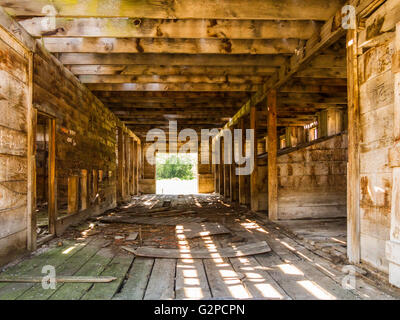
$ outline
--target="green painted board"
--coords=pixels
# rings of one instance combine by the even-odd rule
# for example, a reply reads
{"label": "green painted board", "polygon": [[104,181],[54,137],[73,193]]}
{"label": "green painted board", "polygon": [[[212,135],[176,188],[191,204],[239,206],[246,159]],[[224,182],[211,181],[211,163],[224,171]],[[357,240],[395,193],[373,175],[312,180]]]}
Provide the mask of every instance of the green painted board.
{"label": "green painted board", "polygon": [[132,263],[133,259],[132,255],[120,253],[115,256],[114,258],[101,274],[101,276],[113,276],[119,278],[113,282],[107,283],[98,283],[94,284],[92,288],[81,298],[84,300],[110,300],[115,294],[124,280],[127,273]]}
{"label": "green painted board", "polygon": [[[108,264],[112,259],[114,255],[109,247],[101,249],[73,275],[80,276],[99,276],[103,271]],[[50,300],[77,300],[81,299],[84,294],[88,291],[93,284],[89,283],[65,283],[57,289],[55,293],[50,297]]]}
{"label": "green painted board", "polygon": [[120,300],[142,300],[145,292],[150,275],[151,274],[154,262],[154,259],[150,258],[143,258],[139,257],[134,260],[132,267],[129,273],[128,278],[126,282],[123,286],[121,290],[113,299]]}

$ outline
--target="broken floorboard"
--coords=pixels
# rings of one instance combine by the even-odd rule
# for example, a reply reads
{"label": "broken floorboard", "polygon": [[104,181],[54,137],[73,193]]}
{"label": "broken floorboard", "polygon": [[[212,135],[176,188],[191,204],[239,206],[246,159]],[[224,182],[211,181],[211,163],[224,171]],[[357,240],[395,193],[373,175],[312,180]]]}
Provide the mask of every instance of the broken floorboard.
{"label": "broken floorboard", "polygon": [[[174,242],[169,239],[176,239],[175,226],[142,226],[143,241],[152,246],[166,246],[172,249],[182,246],[194,250],[200,248],[221,249],[263,241],[268,241],[271,252],[243,257],[204,259],[168,259],[136,257],[120,248],[125,245],[137,245],[139,240],[129,241],[125,240],[128,235],[137,231],[138,226],[127,224],[103,224],[92,218],[93,231],[99,231],[91,236],[83,235],[87,228],[69,228],[62,238],[54,239],[35,254],[7,268],[0,276],[41,276],[42,267],[49,264],[55,266],[57,276],[112,276],[118,279],[110,283],[84,284],[57,284],[56,289],[44,290],[40,284],[24,283],[0,283],[0,300],[29,299],[122,299],[126,300],[147,299],[398,299],[400,295],[396,290],[391,292],[385,287],[379,287],[357,276],[356,288],[348,290],[342,286],[342,280],[347,275],[342,269],[344,265],[337,265],[308,249],[275,224],[268,222],[260,223],[245,208],[237,207],[211,195],[195,196],[178,199],[187,201],[187,210],[195,210],[198,216],[213,222],[225,225],[233,234],[214,235],[191,239],[185,239]],[[119,240],[115,240],[115,235],[124,236]],[[141,205],[140,197],[134,203]],[[151,200],[156,203],[158,195]],[[200,202],[201,208],[195,205]]]}
{"label": "broken floorboard", "polygon": [[140,247],[136,249],[124,246],[122,248],[129,252],[130,252],[137,256],[155,258],[164,258],[187,259],[205,259],[226,258],[241,257],[260,254],[271,251],[271,250],[266,241],[256,243],[252,243],[237,247],[233,247],[209,249],[193,249],[193,250],[185,248],[177,249],[166,249],[147,247]]}

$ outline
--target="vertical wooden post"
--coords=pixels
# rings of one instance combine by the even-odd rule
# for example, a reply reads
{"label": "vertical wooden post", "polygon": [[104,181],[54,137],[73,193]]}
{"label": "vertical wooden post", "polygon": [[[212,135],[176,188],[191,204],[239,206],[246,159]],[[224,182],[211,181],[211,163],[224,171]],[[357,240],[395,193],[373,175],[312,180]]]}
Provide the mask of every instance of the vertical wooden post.
{"label": "vertical wooden post", "polygon": [[118,183],[117,202],[119,202],[123,201],[124,195],[124,191],[123,193],[124,187],[124,136],[123,131],[121,127],[118,127],[118,169],[117,167],[118,173],[117,181]]}
{"label": "vertical wooden post", "polygon": [[224,195],[224,155],[224,140],[220,137],[220,156],[219,175],[219,193],[221,196]]}
{"label": "vertical wooden post", "polygon": [[251,210],[255,212],[258,211],[258,203],[257,174],[257,170],[258,172],[257,163],[257,130],[256,126],[257,116],[256,107],[254,104],[250,109],[250,129],[254,130],[254,152],[252,156],[254,157],[254,166],[250,179],[250,194],[251,192],[250,206]]}
{"label": "vertical wooden post", "polygon": [[389,152],[389,166],[393,168],[393,172],[391,213],[391,219],[390,240],[386,242],[386,256],[389,262],[389,282],[395,286],[400,287],[400,215],[400,23],[398,23],[396,27],[395,53],[392,62],[392,71],[394,75],[394,142],[395,144]]}
{"label": "vertical wooden post", "polygon": [[359,90],[358,67],[358,51],[357,30],[349,30],[347,33],[347,53],[348,97],[348,145],[347,196],[347,251],[350,263],[360,263],[360,184],[359,151]]}
{"label": "vertical wooden post", "polygon": [[49,119],[49,139],[48,162],[48,202],[49,224],[49,230],[50,234],[56,234],[56,222],[57,216],[56,195],[57,191],[56,186],[56,147],[55,143],[56,137],[56,119]]}
{"label": "vertical wooden post", "polygon": [[232,146],[232,162],[229,166],[230,170],[230,199],[233,203],[234,202],[238,200],[237,191],[237,182],[236,167],[235,156],[235,152],[237,152],[234,141],[234,128],[231,128],[232,137],[233,141]]}
{"label": "vertical wooden post", "polygon": [[[230,173],[231,175],[230,168],[230,164],[224,162],[224,166],[223,164],[224,172],[224,197],[226,200],[230,200],[231,196],[230,192],[231,188],[230,183]],[[225,144],[227,144],[232,143],[229,141],[225,141],[226,138],[229,138],[224,136],[224,158],[225,156]]]}
{"label": "vertical wooden post", "polygon": [[[239,189],[239,194],[238,196],[240,205],[245,205],[247,204],[246,197],[246,188],[250,187],[246,184],[246,176],[242,175],[238,175]],[[242,156],[246,155],[245,154],[246,139],[246,135],[245,130],[246,130],[245,126],[245,122],[244,118],[240,118],[240,128],[242,131]]]}
{"label": "vertical wooden post", "polygon": [[277,164],[277,118],[276,101],[277,97],[276,90],[270,90],[267,96],[268,118],[268,216],[270,220],[278,220],[278,187]]}
{"label": "vertical wooden post", "polygon": [[88,173],[86,169],[82,169],[81,171],[80,182],[80,198],[81,206],[80,210],[83,211],[87,209],[88,205]]}
{"label": "vertical wooden post", "polygon": [[27,52],[29,59],[28,77],[29,81],[28,82],[27,125],[27,182],[28,186],[27,189],[27,249],[33,251],[37,249],[37,234],[36,227],[37,229],[36,204],[36,135],[37,113],[33,106],[33,82],[34,54],[31,52]]}

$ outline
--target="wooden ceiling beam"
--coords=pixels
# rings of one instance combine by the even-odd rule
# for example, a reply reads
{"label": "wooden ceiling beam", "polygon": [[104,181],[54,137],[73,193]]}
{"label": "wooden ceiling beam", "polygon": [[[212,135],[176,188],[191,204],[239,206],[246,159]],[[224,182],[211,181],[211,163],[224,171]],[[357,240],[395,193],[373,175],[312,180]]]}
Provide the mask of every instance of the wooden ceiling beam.
{"label": "wooden ceiling beam", "polygon": [[216,83],[212,84],[208,83],[142,83],[144,84],[129,83],[113,84],[107,83],[101,84],[98,83],[94,84],[87,84],[88,88],[93,91],[223,91],[235,91],[254,92],[258,89],[256,85],[248,84],[234,84]]}
{"label": "wooden ceiling beam", "polygon": [[300,39],[308,39],[322,24],[317,21],[242,20],[192,19],[154,19],[132,18],[56,18],[55,28],[51,29],[44,29],[43,25],[47,26],[47,18],[37,17],[20,20],[19,23],[33,36],[38,38],[42,37],[63,38],[69,37],[96,38],[100,37],[105,38],[149,38],[153,39],[157,38],[172,39],[287,39],[291,38]]}
{"label": "wooden ceiling beam", "polygon": [[327,20],[344,2],[340,0],[309,0],[300,2],[296,0],[253,0],[248,2],[241,0],[222,0],[218,1],[210,0],[203,1],[191,0],[158,1],[106,0],[82,0],[78,1],[62,0],[16,0],[12,1],[6,0],[0,0],[0,4],[13,16],[44,16],[43,7],[47,5],[53,5],[57,11],[57,17],[137,17],[155,19],[220,19],[289,20]]}
{"label": "wooden ceiling beam", "polygon": [[342,28],[342,10],[340,9],[336,11],[322,27],[320,31],[316,32],[306,43],[304,47],[297,54],[292,56],[286,63],[282,64],[279,70],[265,83],[258,90],[233,118],[226,126],[228,127],[235,124],[242,116],[248,114],[252,105],[256,105],[265,100],[267,92],[272,89],[280,89],[285,84],[298,72],[304,69],[326,49],[327,49],[346,34],[346,30]]}
{"label": "wooden ceiling beam", "polygon": [[250,94],[245,92],[226,92],[204,91],[179,92],[169,91],[171,92],[143,91],[119,92],[118,91],[118,95],[112,92],[100,91],[95,92],[96,96],[100,98],[105,97],[116,97],[125,98],[129,97],[146,98],[166,98],[189,99],[187,100],[196,99],[206,98],[219,99],[232,99],[236,98],[240,99],[251,96]]}
{"label": "wooden ceiling beam", "polygon": [[70,65],[99,65],[97,64],[108,65],[122,64],[129,65],[156,65],[179,66],[252,66],[275,67],[285,63],[286,59],[283,55],[239,55],[217,54],[199,55],[177,54],[125,54],[121,53],[107,54],[85,53],[63,53],[59,55],[59,59],[63,64]]}
{"label": "wooden ceiling beam", "polygon": [[297,39],[261,39],[253,40],[209,39],[164,39],[132,38],[43,38],[43,42],[47,50],[53,53],[155,53],[190,54],[293,54],[301,45],[301,40]]}
{"label": "wooden ceiling beam", "polygon": [[148,76],[111,75],[84,75],[78,77],[82,83],[134,83],[140,84],[143,83],[207,83],[246,84],[260,84],[265,81],[265,77],[257,76],[212,76],[204,74],[204,75],[187,76],[187,75],[159,76],[154,75]]}
{"label": "wooden ceiling beam", "polygon": [[76,75],[156,75],[161,76],[184,75],[192,76],[193,75],[202,75],[206,74],[212,76],[221,76],[225,75],[230,76],[230,75],[235,76],[252,75],[259,76],[269,76],[277,70],[276,67],[254,66],[235,66],[235,65],[223,67],[219,66],[169,66],[147,65],[67,65],[67,68]]}

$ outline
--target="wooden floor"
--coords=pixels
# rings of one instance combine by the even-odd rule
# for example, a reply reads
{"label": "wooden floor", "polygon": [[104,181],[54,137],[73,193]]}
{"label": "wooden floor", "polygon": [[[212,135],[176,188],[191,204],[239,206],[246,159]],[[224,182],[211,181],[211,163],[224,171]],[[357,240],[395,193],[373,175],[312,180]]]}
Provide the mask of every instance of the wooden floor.
{"label": "wooden floor", "polygon": [[[96,276],[103,275],[118,277],[117,281],[104,284],[58,284],[55,290],[42,288],[41,284],[15,283],[0,283],[0,299],[19,300],[55,299],[59,300],[98,299],[356,299],[391,299],[400,297],[389,295],[385,289],[375,287],[373,283],[361,278],[357,278],[355,290],[344,289],[341,282],[346,275],[341,265],[337,265],[310,251],[286,234],[276,225],[267,221],[263,222],[247,210],[224,202],[215,195],[173,196],[160,195],[136,197],[128,204],[108,214],[120,214],[137,209],[145,210],[165,206],[189,209],[208,221],[223,223],[232,233],[227,235],[210,236],[191,240],[177,239],[174,226],[147,225],[109,224],[100,223],[98,219],[93,219],[79,226],[71,227],[62,238],[56,239],[31,256],[6,269],[0,276],[7,275],[20,276],[24,275],[41,276],[43,266],[50,265],[56,267],[56,275]],[[135,257],[120,247],[124,245],[137,246],[141,245],[165,248],[178,248],[183,247],[200,248],[236,246],[266,239],[273,252],[240,258],[218,259],[156,259]],[[139,239],[132,241],[125,240],[127,236],[135,231],[140,233]]]}

